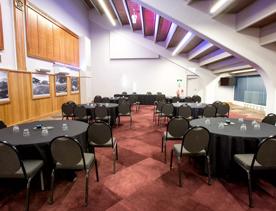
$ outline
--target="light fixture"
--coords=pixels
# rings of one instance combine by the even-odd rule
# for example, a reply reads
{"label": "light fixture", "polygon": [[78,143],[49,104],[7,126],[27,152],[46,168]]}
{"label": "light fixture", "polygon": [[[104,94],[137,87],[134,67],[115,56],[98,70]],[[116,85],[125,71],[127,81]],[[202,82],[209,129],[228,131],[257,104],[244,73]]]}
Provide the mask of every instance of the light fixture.
{"label": "light fixture", "polygon": [[103,1],[105,0],[98,0],[98,1],[104,12],[113,26],[117,25],[116,24],[116,23],[113,17],[112,16],[112,15],[107,6],[105,2]]}
{"label": "light fixture", "polygon": [[175,49],[172,54],[172,56],[174,56],[179,53],[182,49],[187,43],[191,37],[192,37],[193,33],[189,31],[184,37]]}
{"label": "light fixture", "polygon": [[233,2],[233,0],[219,0],[211,7],[210,12],[212,14],[214,14],[218,12],[223,10]]}
{"label": "light fixture", "polygon": [[131,15],[132,23],[135,24],[137,23],[137,16],[134,8],[133,10],[133,14]]}

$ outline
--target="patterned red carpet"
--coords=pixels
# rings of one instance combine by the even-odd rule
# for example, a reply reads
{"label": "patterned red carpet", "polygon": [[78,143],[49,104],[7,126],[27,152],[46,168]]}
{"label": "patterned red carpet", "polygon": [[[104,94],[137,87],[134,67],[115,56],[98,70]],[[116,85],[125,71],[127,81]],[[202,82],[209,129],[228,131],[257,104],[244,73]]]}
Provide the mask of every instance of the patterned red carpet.
{"label": "patterned red carpet", "polygon": [[[119,159],[117,163],[117,170],[116,174],[112,174],[112,154],[111,149],[105,149],[95,150],[99,165],[99,170],[100,182],[96,182],[94,169],[90,175],[89,182],[89,203],[88,207],[83,207],[83,196],[84,186],[83,173],[79,172],[76,182],[71,182],[60,178],[56,180],[55,195],[55,201],[53,205],[49,205],[47,202],[48,191],[41,192],[36,182],[32,187],[30,210],[56,211],[75,210],[85,210],[134,211],[195,210],[199,211],[216,210],[224,211],[255,210],[276,210],[276,198],[259,188],[255,188],[253,196],[255,208],[249,209],[247,205],[247,181],[243,180],[236,182],[225,182],[221,180],[215,179],[212,185],[208,187],[206,176],[200,173],[195,162],[186,160],[183,164],[184,179],[182,188],[178,188],[178,177],[176,168],[169,172],[169,163],[164,164],[163,159],[163,154],[160,150],[161,136],[166,127],[159,127],[153,124],[152,119],[152,106],[142,106],[139,112],[134,112],[132,128],[129,128],[129,120],[127,117],[122,119],[120,128],[114,128],[114,136],[118,139],[119,147]],[[6,188],[0,191],[0,211],[6,211],[23,210],[25,193],[23,187],[19,190],[10,190]]]}

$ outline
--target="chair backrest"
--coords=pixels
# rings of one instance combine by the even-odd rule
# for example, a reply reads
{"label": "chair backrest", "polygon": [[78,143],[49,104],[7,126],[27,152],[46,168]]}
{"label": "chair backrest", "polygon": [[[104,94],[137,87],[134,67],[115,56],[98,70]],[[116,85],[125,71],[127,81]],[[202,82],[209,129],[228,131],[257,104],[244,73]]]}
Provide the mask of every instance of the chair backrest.
{"label": "chair backrest", "polygon": [[175,96],[172,98],[172,103],[180,102],[180,98]]}
{"label": "chair backrest", "polygon": [[256,153],[252,162],[251,168],[253,168],[253,167],[255,160],[260,164],[265,167],[271,167],[276,168],[276,155],[275,157],[276,151],[276,136],[272,136],[265,139],[258,145],[258,148]]}
{"label": "chair backrest", "polygon": [[157,95],[156,97],[156,101],[158,102],[162,101],[165,101],[166,97],[165,99],[165,95],[159,94],[161,95]]}
{"label": "chair backrest", "polygon": [[181,105],[178,109],[178,116],[186,118],[188,118],[192,116],[192,110],[190,106],[186,105]]}
{"label": "chair backrest", "polygon": [[6,142],[0,141],[0,164],[1,168],[0,175],[3,176],[10,176],[16,174],[17,171],[21,168],[22,168],[25,178],[27,178],[26,172],[18,153],[16,147],[11,145]]}
{"label": "chair backrest", "polygon": [[87,117],[87,111],[85,107],[81,105],[80,105],[76,107],[75,106],[74,113],[75,117],[78,119],[85,119],[83,118]]}
{"label": "chair backrest", "polygon": [[55,138],[50,142],[50,149],[53,160],[56,165],[57,161],[59,163],[65,167],[69,168],[74,166],[80,162],[83,158],[84,169],[85,167],[85,161],[82,148],[77,140],[76,140],[71,137],[64,136],[60,136]]}
{"label": "chair backrest", "polygon": [[119,98],[118,103],[119,104],[128,102],[127,101],[127,99],[125,98]]}
{"label": "chair backrest", "polygon": [[184,98],[184,102],[190,103],[194,102],[192,98],[193,97],[188,96]]}
{"label": "chair backrest", "polygon": [[217,108],[218,106],[219,105],[223,103],[220,101],[216,101],[211,104]]}
{"label": "chair backrest", "polygon": [[145,94],[149,95],[152,95],[152,92],[149,91]]}
{"label": "chair backrest", "polygon": [[272,124],[270,125],[275,125],[276,123],[276,115],[272,113],[269,113],[267,116],[266,115],[262,121],[263,123]]}
{"label": "chair backrest", "polygon": [[102,99],[102,103],[110,103],[110,99],[107,97],[103,97]]}
{"label": "chair backrest", "polygon": [[103,118],[107,116],[108,116],[108,112],[107,108],[103,105],[99,106],[101,105],[97,105],[94,110],[95,117],[102,118]]}
{"label": "chair backrest", "polygon": [[112,140],[112,145],[113,147],[113,142],[112,129],[107,123],[103,122],[95,122],[90,125],[89,126],[87,130],[87,137],[89,142],[92,142],[96,144],[97,145],[103,145],[109,141]]}
{"label": "chair backrest", "polygon": [[157,95],[162,95],[162,92],[157,92]]}
{"label": "chair backrest", "polygon": [[4,122],[0,120],[0,129],[6,128],[7,126]]}
{"label": "chair backrest", "polygon": [[181,148],[181,156],[182,154],[183,147],[188,151],[192,153],[197,153],[201,151],[202,150],[206,150],[207,154],[208,152],[210,136],[209,130],[205,128],[200,126],[197,126],[190,128],[186,133],[183,138]]}
{"label": "chair backrest", "polygon": [[170,120],[167,126],[167,132],[168,132],[174,137],[183,137],[187,130],[188,130],[189,126],[189,121],[184,118],[179,117],[175,117]]}
{"label": "chair backrest", "polygon": [[128,92],[124,91],[123,90],[122,95],[127,95],[127,93]]}
{"label": "chair backrest", "polygon": [[156,111],[161,112],[163,105],[165,105],[165,102],[163,101],[159,101],[157,102]]}
{"label": "chair backrest", "polygon": [[122,102],[124,103],[120,103],[118,107],[118,110],[120,114],[127,114],[131,112],[131,108],[129,103],[127,102]]}
{"label": "chair backrest", "polygon": [[192,98],[193,102],[197,102],[200,103],[201,101],[201,97],[198,95],[193,95]]}
{"label": "chair backrest", "polygon": [[174,109],[173,105],[169,103],[165,104],[162,106],[161,112],[167,116],[172,115],[173,115]]}
{"label": "chair backrest", "polygon": [[134,94],[138,94],[135,92],[131,93]]}
{"label": "chair backrest", "polygon": [[220,116],[228,116],[229,114],[230,108],[229,104],[224,102],[225,103],[218,104],[217,107],[217,115]]}
{"label": "chair backrest", "polygon": [[67,116],[70,116],[74,114],[74,112],[75,104],[70,103],[66,102],[68,103],[63,103],[62,106],[62,113]]}
{"label": "chair backrest", "polygon": [[102,97],[100,95],[96,95],[98,96],[95,96],[93,102],[96,103],[101,103],[102,101]]}
{"label": "chair backrest", "polygon": [[206,117],[215,117],[216,115],[216,107],[212,105],[206,105],[206,106],[203,110],[203,116]]}
{"label": "chair backrest", "polygon": [[128,99],[128,100],[131,105],[137,102],[137,98],[138,99],[137,95],[130,95]]}

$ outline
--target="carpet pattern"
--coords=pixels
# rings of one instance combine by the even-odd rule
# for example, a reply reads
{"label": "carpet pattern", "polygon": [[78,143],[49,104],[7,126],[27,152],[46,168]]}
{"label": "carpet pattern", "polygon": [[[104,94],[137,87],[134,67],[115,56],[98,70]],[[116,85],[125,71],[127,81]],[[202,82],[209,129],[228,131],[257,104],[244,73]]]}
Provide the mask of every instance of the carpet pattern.
{"label": "carpet pattern", "polygon": [[[271,210],[276,210],[276,199],[272,195],[257,187],[254,191],[253,196],[255,208],[249,209],[247,205],[248,196],[247,193],[247,181],[243,179],[232,182],[215,179],[210,187],[207,183],[207,179],[206,175],[202,174],[194,161],[184,160],[183,165],[183,188],[178,187],[178,176],[175,162],[172,172],[169,169],[169,161],[166,165],[163,161],[165,157],[160,148],[162,135],[165,129],[165,125],[159,126],[155,125],[152,120],[153,106],[141,106],[140,112],[133,112],[133,121],[132,128],[129,128],[129,118],[122,118],[120,126],[113,129],[113,132],[118,141],[119,151],[119,159],[116,166],[116,174],[112,173],[112,150],[107,148],[96,149],[96,156],[98,161],[100,181],[96,183],[95,173],[94,169],[90,174],[89,181],[89,202],[88,207],[83,207],[84,197],[84,175],[81,171],[77,173],[77,179],[74,183],[57,177],[55,188],[55,199],[54,204],[50,205],[46,202],[50,191],[40,191],[38,185],[34,182],[31,193],[30,210],[52,211],[90,210],[101,211],[101,210],[118,211],[154,211],[173,210],[216,211]],[[6,187],[0,189],[0,210],[3,211],[23,210],[25,193],[23,185],[15,190],[10,190]],[[168,161],[172,144],[168,144]],[[234,117],[240,117],[239,113],[230,113]]]}

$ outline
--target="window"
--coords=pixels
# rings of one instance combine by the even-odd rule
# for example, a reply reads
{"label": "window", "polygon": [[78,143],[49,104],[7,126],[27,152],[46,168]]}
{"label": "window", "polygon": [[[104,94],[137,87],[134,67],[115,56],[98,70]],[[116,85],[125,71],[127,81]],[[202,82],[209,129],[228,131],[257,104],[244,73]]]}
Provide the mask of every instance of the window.
{"label": "window", "polygon": [[261,105],[266,105],[266,91],[263,80],[260,76],[244,76],[242,77],[236,77],[236,82],[234,94],[234,100],[249,103]]}

